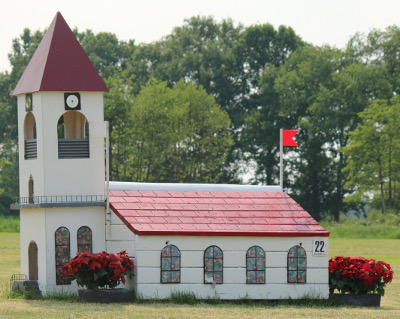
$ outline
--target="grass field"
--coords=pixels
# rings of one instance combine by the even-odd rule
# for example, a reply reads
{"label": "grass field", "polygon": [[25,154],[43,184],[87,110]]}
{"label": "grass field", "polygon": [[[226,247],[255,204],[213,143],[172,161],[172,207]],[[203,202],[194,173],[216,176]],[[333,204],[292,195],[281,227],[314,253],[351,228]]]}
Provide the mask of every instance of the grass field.
{"label": "grass field", "polygon": [[199,303],[193,306],[159,302],[149,303],[142,303],[138,302],[129,304],[111,305],[82,304],[72,301],[32,300],[8,298],[9,280],[12,274],[19,273],[19,233],[0,233],[0,318],[137,318],[272,318],[390,318],[400,318],[400,262],[400,240],[392,240],[382,239],[378,240],[364,239],[338,239],[334,238],[330,240],[330,256],[339,255],[360,256],[384,260],[392,265],[395,272],[394,281],[387,287],[385,295],[382,299],[382,306],[378,309],[371,309],[352,307],[327,307],[317,303],[311,303],[301,306],[294,302],[276,303],[272,302],[236,304],[232,303],[211,304]]}

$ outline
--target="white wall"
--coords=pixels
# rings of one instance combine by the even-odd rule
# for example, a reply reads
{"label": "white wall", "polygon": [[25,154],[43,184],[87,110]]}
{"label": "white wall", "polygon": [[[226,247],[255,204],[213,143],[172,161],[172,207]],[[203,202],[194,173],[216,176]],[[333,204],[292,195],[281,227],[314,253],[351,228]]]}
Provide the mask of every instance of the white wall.
{"label": "white wall", "polygon": [[[137,292],[145,298],[167,298],[175,290],[194,292],[198,297],[205,298],[217,295],[222,299],[250,298],[255,299],[274,299],[297,298],[307,296],[319,298],[328,298],[328,249],[325,257],[312,257],[312,240],[321,239],[327,242],[327,238],[298,237],[290,238],[246,237],[209,237],[201,236],[197,237],[163,236],[137,236],[136,245],[137,273]],[[177,246],[181,252],[181,284],[160,284],[160,252],[167,242]],[[224,284],[214,286],[204,284],[203,258],[205,249],[211,245],[217,245],[223,251],[224,257],[223,261],[224,267],[223,272]],[[287,284],[287,253],[290,248],[301,243],[307,251],[307,284]],[[258,285],[252,284],[246,284],[246,252],[252,245],[258,245],[264,249],[266,257],[266,283]]]}
{"label": "white wall", "polygon": [[135,276],[127,281],[125,286],[121,284],[119,287],[120,288],[126,287],[136,289],[137,278],[136,273],[137,269],[136,258],[136,248],[135,243],[136,235],[123,223],[119,217],[117,217],[110,209],[110,214],[108,218],[110,219],[106,226],[106,244],[107,252],[112,253],[117,253],[125,249],[128,255],[132,259],[134,266],[134,270]]}
{"label": "white wall", "polygon": [[[129,255],[134,256],[135,270],[135,277],[131,284],[138,294],[144,298],[167,298],[175,291],[192,291],[200,298],[204,298],[218,296],[222,299],[250,298],[255,299],[274,299],[297,298],[306,296],[318,298],[328,298],[328,237],[286,237],[280,238],[262,237],[188,236],[150,236],[134,235],[126,225],[112,212],[111,235],[107,235],[107,250],[116,252],[126,248]],[[160,284],[160,276],[161,250],[168,244],[176,245],[181,250],[181,284]],[[223,272],[224,284],[215,286],[204,284],[203,258],[205,249],[211,245],[216,245],[222,248],[224,268]],[[287,284],[287,254],[289,249],[301,242],[307,253],[307,284]],[[265,250],[266,258],[266,284],[246,284],[246,253],[249,248],[255,245],[261,246]],[[324,240],[326,255],[317,257],[312,254],[313,240]]]}
{"label": "white wall", "polygon": [[[78,159],[58,159],[58,148],[57,123],[62,114],[66,112],[64,106],[64,92],[37,92],[32,95],[33,105],[33,114],[36,120],[37,146],[38,155],[37,159],[24,160],[24,138],[23,125],[26,114],[25,107],[25,94],[18,96],[19,149],[20,177],[20,197],[28,197],[28,181],[31,173],[35,183],[35,196],[64,195],[104,195],[104,182],[105,178],[104,161],[104,138],[90,136],[90,158]],[[103,110],[103,92],[80,92],[81,98],[81,112],[86,118],[88,122],[103,122],[104,115]]]}
{"label": "white wall", "polygon": [[21,274],[29,275],[28,249],[31,241],[35,241],[38,248],[38,280],[41,291],[45,288],[46,274],[47,265],[46,262],[46,256],[47,246],[45,224],[45,209],[28,209],[26,210],[20,209],[20,246],[21,268]]}

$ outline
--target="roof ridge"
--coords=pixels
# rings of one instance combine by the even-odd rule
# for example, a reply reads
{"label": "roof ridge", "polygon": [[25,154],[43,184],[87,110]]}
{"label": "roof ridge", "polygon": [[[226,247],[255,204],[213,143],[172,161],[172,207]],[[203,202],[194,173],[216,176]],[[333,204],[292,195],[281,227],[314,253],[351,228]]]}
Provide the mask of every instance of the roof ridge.
{"label": "roof ridge", "polygon": [[110,191],[166,191],[189,192],[283,192],[280,186],[247,185],[229,184],[203,184],[181,183],[150,183],[128,182],[110,182],[109,187]]}

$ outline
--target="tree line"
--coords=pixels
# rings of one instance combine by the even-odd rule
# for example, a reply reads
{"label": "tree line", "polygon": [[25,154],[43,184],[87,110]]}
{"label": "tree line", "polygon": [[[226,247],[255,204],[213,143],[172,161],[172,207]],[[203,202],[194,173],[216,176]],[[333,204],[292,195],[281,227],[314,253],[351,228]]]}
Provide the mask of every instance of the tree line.
{"label": "tree line", "polygon": [[[217,21],[210,17],[197,16],[189,19],[160,40],[149,44],[136,44],[134,40],[122,41],[113,33],[74,30],[75,35],[111,91],[104,94],[106,120],[110,123],[110,157],[111,180],[147,182],[240,183],[243,172],[252,171],[251,184],[279,185],[279,128],[298,129],[298,148],[285,150],[285,190],[318,220],[328,215],[339,221],[340,212],[364,209],[367,204],[384,210],[399,211],[400,145],[398,139],[400,103],[397,96],[400,88],[400,29],[396,26],[353,36],[344,49],[327,46],[315,46],[304,41],[289,27],[281,26],[276,29],[270,24],[246,26],[234,23],[229,19]],[[9,59],[12,71],[0,73],[0,212],[7,215],[12,198],[18,196],[18,166],[16,98],[11,93],[45,32],[26,30],[13,41]]]}

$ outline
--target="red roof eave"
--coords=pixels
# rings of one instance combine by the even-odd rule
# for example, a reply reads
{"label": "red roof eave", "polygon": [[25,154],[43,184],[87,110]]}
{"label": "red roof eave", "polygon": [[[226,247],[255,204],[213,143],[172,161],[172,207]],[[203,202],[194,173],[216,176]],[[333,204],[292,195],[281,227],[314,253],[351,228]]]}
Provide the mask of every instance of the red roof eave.
{"label": "red roof eave", "polygon": [[195,230],[197,231],[189,230],[191,231],[185,230],[131,230],[135,233],[139,235],[163,235],[186,236],[232,236],[255,237],[329,237],[329,232],[318,232],[314,231],[304,232],[295,232],[283,231],[279,232],[275,231],[250,231],[252,232],[244,231],[209,231]]}

